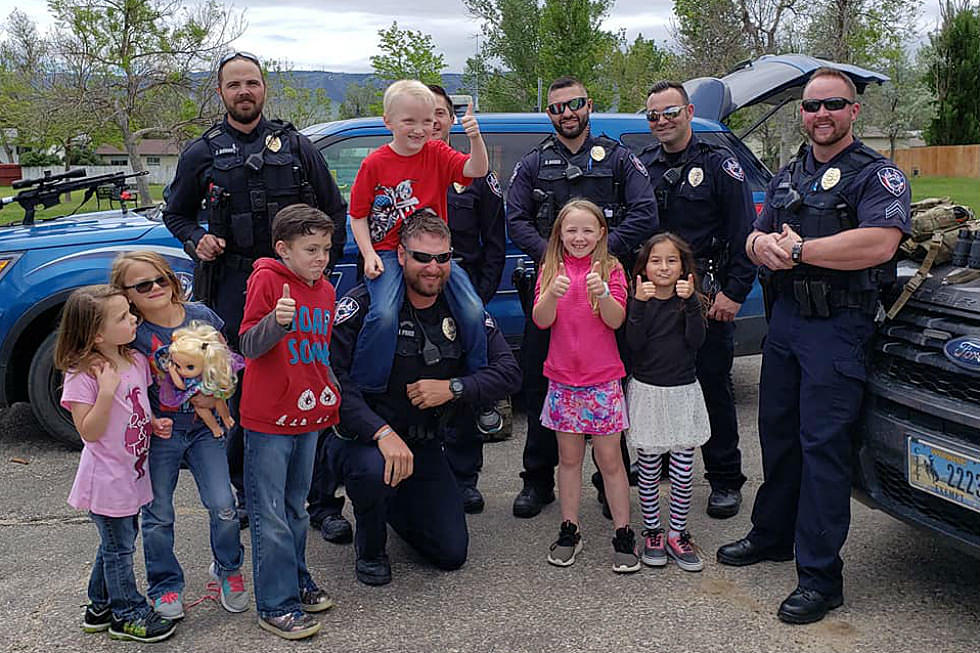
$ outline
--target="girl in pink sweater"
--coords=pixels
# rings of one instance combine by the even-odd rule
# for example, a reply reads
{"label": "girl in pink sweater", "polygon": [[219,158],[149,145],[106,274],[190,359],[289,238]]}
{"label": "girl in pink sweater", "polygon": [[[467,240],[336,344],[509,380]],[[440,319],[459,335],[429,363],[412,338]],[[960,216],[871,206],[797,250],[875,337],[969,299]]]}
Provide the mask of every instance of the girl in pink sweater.
{"label": "girl in pink sweater", "polygon": [[541,416],[541,424],[556,431],[559,451],[557,482],[563,522],[556,542],[551,545],[547,561],[558,566],[570,566],[583,546],[578,524],[586,435],[592,436],[595,459],[605,482],[606,493],[615,526],[613,570],[622,574],[640,569],[629,519],[628,481],[620,450],[620,436],[629,423],[621,380],[626,374],[616,345],[615,330],[624,323],[627,292],[626,278],[620,263],[607,252],[607,224],[600,208],[587,200],[571,200],[562,208],[554,224],[537,283],[532,318],[540,329],[550,329],[550,345],[543,372],[550,382]]}

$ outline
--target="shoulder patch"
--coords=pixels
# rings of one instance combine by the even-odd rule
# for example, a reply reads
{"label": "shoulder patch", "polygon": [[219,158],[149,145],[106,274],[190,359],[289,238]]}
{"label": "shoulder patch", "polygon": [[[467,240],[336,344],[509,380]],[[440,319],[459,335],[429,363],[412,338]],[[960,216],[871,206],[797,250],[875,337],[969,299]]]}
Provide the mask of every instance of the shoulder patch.
{"label": "shoulder patch", "polygon": [[631,153],[629,155],[629,159],[635,168],[645,177],[649,177],[649,174],[646,168],[640,160],[635,154]]}
{"label": "shoulder patch", "polygon": [[360,307],[358,303],[353,297],[345,296],[337,302],[335,310],[335,325],[341,324],[351,318],[358,312]]}
{"label": "shoulder patch", "polygon": [[[502,193],[498,178],[495,173],[491,170],[488,174],[486,178],[487,184],[492,193],[502,198]],[[516,173],[516,167],[515,170]]]}
{"label": "shoulder patch", "polygon": [[509,181],[509,185],[512,185],[522,165],[522,161],[518,161],[515,165],[511,177]]}
{"label": "shoulder patch", "polygon": [[722,164],[723,171],[736,180],[741,182],[745,180],[745,174],[738,161],[733,157],[728,157]]}
{"label": "shoulder patch", "polygon": [[485,327],[492,329],[496,327],[496,323],[493,317],[489,313],[485,311],[484,316],[484,321]]}
{"label": "shoulder patch", "polygon": [[905,176],[899,169],[890,166],[881,168],[877,173],[879,181],[890,193],[897,197],[902,195],[907,187],[907,181]]}

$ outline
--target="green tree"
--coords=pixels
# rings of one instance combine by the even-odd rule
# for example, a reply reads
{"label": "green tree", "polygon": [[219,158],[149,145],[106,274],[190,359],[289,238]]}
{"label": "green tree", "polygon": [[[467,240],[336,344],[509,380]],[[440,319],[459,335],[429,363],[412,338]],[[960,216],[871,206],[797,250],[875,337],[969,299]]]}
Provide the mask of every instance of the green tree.
{"label": "green tree", "polygon": [[614,0],[562,0],[558,1],[545,1],[541,9],[539,27],[541,38],[538,60],[539,67],[538,74],[546,85],[562,75],[570,75],[582,81],[599,108],[607,107],[612,98],[613,89],[609,79],[600,72],[601,63],[607,60],[617,44],[617,36],[601,28],[601,24],[608,14]]}
{"label": "green tree", "polygon": [[383,54],[371,56],[370,60],[377,78],[392,81],[403,79],[416,79],[428,84],[441,84],[441,72],[446,66],[443,55],[436,52],[432,37],[419,31],[403,30],[398,27],[397,22],[393,22],[390,28],[379,30],[379,48]]}
{"label": "green tree", "polygon": [[926,140],[931,145],[954,145],[980,143],[980,11],[970,2],[963,0],[946,0],[941,6],[942,25],[937,33],[930,35],[929,68],[927,80],[930,90],[934,93],[936,114],[926,131]]}
{"label": "green tree", "polygon": [[[215,0],[208,0],[192,6],[185,5],[183,0],[49,0],[48,6],[56,21],[58,51],[65,61],[72,62],[88,71],[83,82],[84,106],[110,118],[135,172],[146,169],[136,147],[142,138],[182,136],[211,120],[214,108],[214,80],[192,75],[195,70],[213,70],[218,57],[241,32],[241,24],[231,12]],[[145,177],[139,177],[138,184],[141,202],[150,203],[149,185]]]}
{"label": "green tree", "polygon": [[339,114],[339,119],[346,119],[382,115],[381,92],[368,79],[361,83],[349,83],[345,91],[345,98],[340,107]]}
{"label": "green tree", "polygon": [[735,0],[674,0],[674,15],[676,20],[674,34],[678,47],[679,73],[684,78],[704,76],[720,76],[732,68],[736,63],[749,57],[749,44],[742,30],[742,24]]}
{"label": "green tree", "polygon": [[311,88],[305,85],[301,76],[289,61],[283,59],[266,62],[268,90],[264,114],[287,121],[300,128],[327,121],[332,118],[332,102],[324,88]]}
{"label": "green tree", "polygon": [[877,0],[811,0],[813,4],[810,9],[811,18],[805,39],[807,50],[837,62],[876,66],[894,60],[906,41],[913,36],[921,5],[921,0],[892,0],[888,2]]}
{"label": "green tree", "polygon": [[617,36],[617,46],[611,49],[603,65],[603,69],[612,87],[613,99],[610,109],[626,112],[633,112],[644,108],[648,89],[653,82],[660,79],[669,78],[674,75],[674,57],[665,49],[660,47],[652,40],[645,39],[640,34],[631,44],[626,42],[625,34],[620,32]]}
{"label": "green tree", "polygon": [[881,67],[882,72],[889,76],[890,81],[881,86],[869,86],[862,99],[862,111],[859,126],[864,131],[869,125],[879,128],[889,141],[889,157],[894,159],[897,139],[908,135],[911,131],[925,127],[930,121],[932,97],[924,81],[924,67],[915,61],[908,47],[900,47],[888,56]]}

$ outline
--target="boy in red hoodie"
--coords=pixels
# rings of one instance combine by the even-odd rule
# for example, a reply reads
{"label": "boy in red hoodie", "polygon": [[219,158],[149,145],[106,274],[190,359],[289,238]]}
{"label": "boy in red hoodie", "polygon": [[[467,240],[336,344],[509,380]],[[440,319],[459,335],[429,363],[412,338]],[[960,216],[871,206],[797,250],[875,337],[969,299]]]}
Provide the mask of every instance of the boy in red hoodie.
{"label": "boy in red hoodie", "polygon": [[272,236],[278,259],[262,258],[255,261],[247,286],[244,314],[240,330],[240,349],[246,360],[240,415],[245,434],[245,457],[244,472],[251,529],[254,586],[260,627],[287,639],[298,639],[314,635],[321,627],[308,613],[329,609],[334,604],[314,582],[306,567],[305,548],[309,519],[306,509],[319,431],[337,423],[340,403],[339,386],[329,366],[329,346],[334,314],[335,290],[323,274],[328,263],[334,224],[321,210],[297,203],[279,211],[272,224]]}

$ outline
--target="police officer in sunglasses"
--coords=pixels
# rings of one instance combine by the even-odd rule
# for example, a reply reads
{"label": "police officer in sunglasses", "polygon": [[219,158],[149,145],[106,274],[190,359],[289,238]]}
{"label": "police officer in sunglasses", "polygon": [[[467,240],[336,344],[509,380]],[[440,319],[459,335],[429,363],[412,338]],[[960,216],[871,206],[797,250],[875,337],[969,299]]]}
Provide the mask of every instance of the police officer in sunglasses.
{"label": "police officer in sunglasses", "polygon": [[910,231],[910,189],[905,176],[892,162],[856,139],[851,128],[860,111],[853,80],[841,71],[823,67],[814,72],[803,93],[801,117],[810,142],[770,181],[764,206],[745,244],[746,254],[769,275],[774,298],[763,357],[760,385],[759,426],[765,479],[756,496],[749,535],[717,550],[718,562],[739,567],[767,560],[796,562],[798,585],[776,612],[782,621],[798,624],[816,622],[843,603],[842,561],[839,553],[849,529],[852,451],[850,430],[858,420],[867,374],[867,358],[876,318],[883,313],[878,299],[882,286],[895,280],[895,253],[904,234]]}
{"label": "police officer in sunglasses", "polygon": [[[271,221],[280,208],[300,202],[315,206],[329,215],[336,225],[330,259],[331,266],[341,259],[346,238],[346,204],[321,155],[306,137],[298,133],[291,124],[265,118],[262,112],[266,97],[265,79],[258,57],[246,52],[232,52],[220,60],[217,71],[218,85],[216,90],[226,109],[224,119],[188,145],[180,157],[163,216],[165,225],[201,262],[195,273],[195,296],[214,310],[225,322],[224,334],[232,347],[237,347],[239,326],[243,315],[245,283],[257,257],[275,257],[271,235]],[[243,526],[247,524],[243,508],[241,428],[236,426],[229,434],[227,448],[232,481],[238,493]]]}
{"label": "police officer in sunglasses", "polygon": [[386,550],[387,524],[434,566],[446,570],[458,569],[467,559],[468,539],[463,500],[444,444],[460,430],[472,431],[476,410],[516,391],[520,381],[520,368],[492,317],[485,315],[489,366],[467,375],[460,333],[443,291],[451,271],[452,248],[448,225],[428,208],[409,216],[401,230],[398,259],[403,268],[404,300],[400,308],[397,343],[387,393],[363,392],[350,378],[353,352],[371,300],[364,283],[353,288],[337,304],[331,348],[331,363],[344,391],[339,425],[326,441],[326,460],[334,477],[345,486],[355,516],[356,578],[367,585],[383,585],[391,581],[391,570]]}
{"label": "police officer in sunglasses", "polygon": [[751,194],[744,172],[734,154],[725,147],[704,142],[691,130],[694,109],[682,84],[664,80],[651,86],[646,105],[649,128],[658,141],[641,152],[639,157],[649,171],[657,200],[661,227],[678,235],[690,244],[695,255],[702,289],[711,301],[706,339],[697,356],[697,376],[704,393],[711,429],[710,439],[701,447],[707,479],[711,487],[707,508],[708,516],[727,519],[737,514],[741,501],[740,489],[746,479],[742,473],[738,428],[731,375],[734,353],[734,319],[754,283],[755,267],[745,254],[744,243],[755,215]]}
{"label": "police officer in sunglasses", "polygon": [[[560,77],[549,85],[546,110],[556,132],[517,162],[511,178],[506,205],[508,230],[511,240],[538,265],[542,260],[553,223],[561,207],[572,198],[587,198],[602,208],[609,226],[609,250],[630,270],[636,248],[657,229],[657,208],[647,171],[638,158],[616,140],[590,132],[589,118],[593,105],[583,84],[573,77]],[[526,309],[526,319],[521,353],[524,376],[523,388],[527,408],[528,428],[523,457],[523,488],[513,503],[513,515],[523,518],[535,517],[545,504],[554,501],[554,471],[558,462],[557,441],[553,431],[542,426],[539,419],[547,387],[542,371],[549,345],[549,331],[538,329],[530,319],[530,311]],[[534,278],[516,279],[523,306],[529,306],[533,297]],[[601,494],[601,476],[596,475],[593,479]]]}

